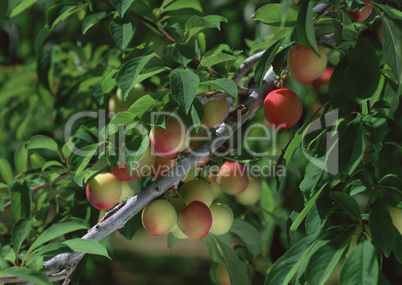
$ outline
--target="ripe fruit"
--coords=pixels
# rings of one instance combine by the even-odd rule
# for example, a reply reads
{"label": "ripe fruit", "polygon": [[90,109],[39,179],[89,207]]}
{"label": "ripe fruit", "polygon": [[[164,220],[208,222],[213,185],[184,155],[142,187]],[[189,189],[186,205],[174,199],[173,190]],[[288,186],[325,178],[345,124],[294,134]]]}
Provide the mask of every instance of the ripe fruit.
{"label": "ripe fruit", "polygon": [[202,238],[207,235],[211,227],[212,223],[212,216],[210,211],[208,207],[203,203],[199,201],[193,201],[184,209],[179,213],[177,221],[177,225],[183,233],[189,237],[193,238],[198,239]]}
{"label": "ripe fruit", "polygon": [[266,97],[263,104],[263,107],[266,120],[272,125],[281,130],[284,130],[289,128],[298,122],[302,114],[303,110],[303,105],[300,98],[292,91],[288,89],[277,89],[270,92]]}
{"label": "ripe fruit", "polygon": [[229,108],[226,98],[222,98],[215,101],[211,101],[209,102],[204,105],[204,115],[203,119],[201,123],[209,128],[214,128],[218,126],[225,120],[227,112]]}
{"label": "ripe fruit", "polygon": [[225,264],[218,264],[217,268],[216,269],[216,275],[217,281],[218,281],[220,285],[230,285],[230,279],[229,274],[227,268]]}
{"label": "ripe fruit", "polygon": [[[210,131],[203,128],[199,128],[198,132],[196,135],[193,131],[192,133],[191,131],[190,142],[188,149],[189,151],[193,151],[193,154],[196,156],[199,154],[193,150],[196,148],[211,137],[211,133]],[[209,158],[207,158],[197,164],[198,166],[202,166],[206,164],[209,160]]]}
{"label": "ripe fruit", "polygon": [[402,236],[402,209],[397,208],[393,207],[388,207],[388,210],[390,215],[392,219],[392,221],[395,227],[399,232]]}
{"label": "ripe fruit", "polygon": [[[361,9],[362,10],[357,9],[353,11],[347,11],[347,12],[351,18],[360,21],[365,21],[370,15],[373,9],[374,8],[370,5],[366,5],[366,6]],[[367,0],[360,0],[365,4],[369,4],[369,1]]]}
{"label": "ripe fruit", "polygon": [[109,103],[109,111],[112,112],[116,113],[120,112],[127,111],[132,104],[142,96],[146,94],[146,92],[142,84],[138,83],[132,88],[127,97],[125,101],[123,95],[122,89],[118,88],[115,94],[110,98]]}
{"label": "ripe fruit", "polygon": [[113,207],[119,200],[122,191],[121,187],[121,183],[113,174],[109,173],[102,173],[97,175],[92,179],[88,182],[86,189],[86,196],[91,205],[96,208],[100,210],[107,210]]}
{"label": "ripe fruit", "polygon": [[249,177],[246,169],[241,163],[237,162],[228,161],[224,162],[218,172],[217,181],[221,187],[223,192],[232,195],[240,194],[242,192],[246,189],[248,185]]}
{"label": "ripe fruit", "polygon": [[334,71],[334,69],[333,67],[329,67],[325,69],[321,76],[312,82],[312,86],[316,92],[317,91],[318,91],[322,93],[327,93],[328,91],[330,79]]}
{"label": "ripe fruit", "polygon": [[184,183],[180,189],[179,193],[181,198],[183,199],[186,205],[188,205],[193,201],[200,201],[207,205],[208,207],[212,204],[213,198],[213,192],[211,188],[209,183],[207,181],[200,179],[196,179],[191,181]]}
{"label": "ripe fruit", "polygon": [[157,126],[153,126],[150,132],[149,138],[153,152],[158,156],[165,158],[175,158],[179,152],[183,151],[188,147],[190,138],[188,132],[187,128],[180,122],[177,119],[171,118],[166,122],[166,129]]}
{"label": "ripe fruit", "polygon": [[311,46],[307,47],[300,44],[295,46],[291,49],[287,58],[287,62],[289,71],[293,78],[298,81],[302,83],[309,83],[318,78],[324,71],[326,67],[327,63],[327,55],[325,51],[322,47],[318,45],[318,49],[320,57],[315,54]]}
{"label": "ripe fruit", "polygon": [[143,210],[141,218],[142,218],[142,223],[146,231],[150,234],[154,236],[158,236],[166,234],[176,225],[177,219],[177,214],[175,209],[172,204],[168,200],[155,200],[148,204]]}
{"label": "ripe fruit", "polygon": [[216,177],[214,175],[210,174],[207,179],[207,180],[210,184],[213,194],[213,200],[215,200],[219,198],[223,193],[221,186],[220,186],[216,180]]}
{"label": "ripe fruit", "polygon": [[155,161],[149,172],[150,175],[156,179],[158,179],[164,175],[166,173],[177,163],[177,159],[169,159],[156,156]]}
{"label": "ripe fruit", "polygon": [[225,204],[221,203],[216,203],[209,207],[212,215],[212,225],[209,232],[216,235],[222,235],[227,233],[230,229],[233,223],[233,213],[230,207]]}
{"label": "ripe fruit", "polygon": [[150,147],[148,147],[143,156],[140,160],[136,165],[132,172],[130,172],[130,168],[124,163],[122,158],[120,158],[120,164],[117,166],[111,168],[113,174],[121,181],[136,181],[138,180],[148,173],[155,161],[155,156],[152,152]]}
{"label": "ripe fruit", "polygon": [[247,206],[251,206],[255,204],[259,201],[261,193],[261,188],[260,181],[254,177],[250,177],[249,179],[249,183],[245,191],[235,196],[236,201],[242,205]]}

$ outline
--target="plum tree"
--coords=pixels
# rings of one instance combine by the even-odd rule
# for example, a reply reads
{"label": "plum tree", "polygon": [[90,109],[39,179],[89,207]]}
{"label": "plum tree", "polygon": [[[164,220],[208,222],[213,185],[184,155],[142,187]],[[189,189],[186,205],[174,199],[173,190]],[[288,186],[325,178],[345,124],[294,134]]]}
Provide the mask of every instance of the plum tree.
{"label": "plum tree", "polygon": [[212,223],[212,217],[211,212],[207,205],[202,202],[198,201],[193,201],[182,210],[178,215],[177,224],[181,231],[186,235],[191,238],[200,239],[207,235],[211,227]]}
{"label": "plum tree", "polygon": [[151,148],[148,147],[143,156],[138,162],[132,171],[130,171],[130,168],[124,163],[122,158],[120,158],[120,164],[111,168],[112,173],[121,181],[136,181],[148,173],[155,162],[156,156],[152,152]]}
{"label": "plum tree", "polygon": [[154,163],[149,171],[149,174],[156,179],[160,178],[161,177],[167,172],[177,163],[177,159],[176,158],[172,159],[156,156],[155,159]]}
{"label": "plum tree", "polygon": [[261,193],[261,187],[260,182],[257,178],[253,177],[249,177],[249,182],[247,187],[242,193],[235,195],[235,198],[238,203],[245,206],[250,206],[254,205],[259,201]]}
{"label": "plum tree", "polygon": [[287,58],[288,68],[290,73],[294,79],[302,83],[309,83],[318,78],[324,71],[327,65],[327,55],[323,47],[318,45],[318,51],[320,56],[315,54],[311,46],[306,47],[300,44],[298,44],[291,49]]}
{"label": "plum tree", "polygon": [[219,284],[220,285],[229,285],[231,284],[229,275],[227,267],[225,264],[218,264],[215,272],[216,278]]}
{"label": "plum tree", "polygon": [[221,166],[218,173],[217,177],[217,181],[221,187],[223,192],[232,195],[240,194],[242,192],[246,189],[248,185],[249,177],[247,170],[244,165],[238,162],[226,161]]}
{"label": "plum tree", "polygon": [[210,184],[213,194],[213,200],[215,200],[222,196],[223,192],[221,187],[217,181],[216,180],[216,176],[210,174],[207,179],[207,180]]}
{"label": "plum tree", "polygon": [[181,187],[179,191],[180,196],[188,206],[192,201],[200,201],[207,205],[208,207],[212,204],[213,200],[213,192],[209,183],[206,181],[202,179],[194,179],[194,180],[184,183]]}
{"label": "plum tree", "polygon": [[204,116],[201,123],[209,128],[214,128],[221,124],[224,120],[226,116],[226,114],[229,108],[228,102],[227,102],[226,98],[222,98],[215,101],[211,101],[204,104]]}
{"label": "plum tree", "polygon": [[281,130],[284,130],[289,128],[296,124],[299,120],[302,114],[303,110],[303,105],[301,99],[292,91],[288,89],[277,89],[270,92],[264,99],[263,108],[266,120],[272,125]]}
{"label": "plum tree", "polygon": [[108,106],[110,112],[114,112],[115,113],[127,111],[131,105],[141,97],[146,94],[145,88],[144,88],[142,84],[138,83],[139,84],[134,85],[127,97],[125,101],[123,95],[122,89],[118,88],[115,94],[113,94],[109,100]]}
{"label": "plum tree", "polygon": [[361,9],[356,9],[353,11],[347,11],[347,12],[351,18],[356,20],[359,21],[365,21],[370,15],[373,9],[373,6],[369,4],[369,1],[367,0],[360,0],[365,4],[367,4]]}
{"label": "plum tree", "polygon": [[233,223],[233,218],[234,218],[232,209],[226,204],[222,203],[214,203],[214,204],[210,206],[210,209],[212,217],[212,224],[209,232],[216,235],[222,235],[227,233],[230,229]]}
{"label": "plum tree", "polygon": [[91,205],[96,208],[100,210],[107,210],[113,207],[119,200],[122,191],[121,182],[111,173],[100,173],[90,180],[86,188],[86,196]]}
{"label": "plum tree", "polygon": [[157,156],[165,158],[175,158],[179,152],[184,151],[188,146],[190,141],[190,137],[187,129],[184,125],[175,118],[169,118],[166,123],[166,129],[158,126],[153,126],[150,132],[149,137],[151,145],[152,150]]}
{"label": "plum tree", "polygon": [[175,209],[173,205],[167,200],[157,199],[148,204],[143,210],[141,218],[143,226],[148,233],[154,236],[159,236],[167,234],[176,224],[177,220],[177,214]]}
{"label": "plum tree", "polygon": [[399,232],[402,236],[402,209],[394,207],[388,207],[388,210],[391,217],[393,223],[395,227]]}

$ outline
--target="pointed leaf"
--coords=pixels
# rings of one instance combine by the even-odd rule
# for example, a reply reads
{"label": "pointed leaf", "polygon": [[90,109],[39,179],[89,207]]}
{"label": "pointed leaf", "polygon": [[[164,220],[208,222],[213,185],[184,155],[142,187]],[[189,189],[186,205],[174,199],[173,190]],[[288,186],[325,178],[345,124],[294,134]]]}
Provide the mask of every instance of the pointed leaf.
{"label": "pointed leaf", "polygon": [[86,239],[76,238],[78,239],[73,239],[64,241],[63,243],[75,251],[104,256],[110,259],[111,259],[109,255],[105,246],[99,242],[95,240],[91,239]]}
{"label": "pointed leaf", "polygon": [[31,219],[21,219],[17,221],[13,227],[11,235],[14,252],[18,255],[23,242],[31,229],[32,221]]}
{"label": "pointed leaf", "polygon": [[174,99],[186,114],[187,114],[191,107],[193,101],[195,97],[199,84],[199,78],[195,73],[185,70],[176,69],[171,72],[170,79],[171,91],[173,99]]}
{"label": "pointed leaf", "polygon": [[279,26],[292,27],[296,25],[297,15],[298,17],[298,12],[293,9],[289,9],[287,14],[285,15],[285,19],[284,23],[282,17],[283,13],[281,4],[275,3],[270,3],[272,4],[267,4],[259,8],[252,16],[253,20],[259,21],[267,25],[274,26]]}
{"label": "pointed leaf", "polygon": [[347,214],[348,214],[353,218],[358,221],[362,220],[361,219],[359,208],[359,207],[355,199],[354,199],[348,194],[340,192],[331,192],[329,195],[339,206],[345,210]]}
{"label": "pointed leaf", "polygon": [[313,8],[314,2],[307,0],[302,0],[299,13],[297,19],[296,27],[295,31],[297,34],[297,39],[299,43],[307,47],[311,46],[313,50],[316,54],[319,54],[315,34],[313,20],[313,14],[312,10]]}
{"label": "pointed leaf", "polygon": [[19,277],[20,278],[28,282],[30,282],[36,285],[52,285],[47,276],[43,273],[36,270],[30,269],[23,267],[12,267],[2,270],[0,270],[0,277],[13,276]]}
{"label": "pointed leaf", "polygon": [[227,78],[222,78],[218,79],[209,81],[204,81],[199,84],[202,85],[206,85],[211,86],[217,90],[215,91],[224,91],[234,98],[235,99],[237,99],[238,91],[237,85],[234,82],[234,81]]}
{"label": "pointed leaf", "polygon": [[4,158],[0,158],[0,175],[7,184],[9,185],[12,183],[13,179],[13,173],[9,162]]}
{"label": "pointed leaf", "polygon": [[17,148],[14,154],[14,163],[16,168],[19,173],[24,173],[27,171],[28,165],[28,152],[26,143],[21,143]]}
{"label": "pointed leaf", "polygon": [[19,14],[37,2],[39,0],[23,0],[14,7],[10,15],[10,19],[11,18]]}
{"label": "pointed leaf", "polygon": [[48,11],[47,16],[47,24],[50,30],[51,30],[55,27],[61,22],[66,19],[70,16],[78,11],[78,9],[77,11],[78,6],[76,2],[67,1],[55,5],[51,7]]}
{"label": "pointed leaf", "polygon": [[123,17],[125,13],[129,8],[134,0],[112,0],[112,3],[113,5],[120,15],[120,17]]}
{"label": "pointed leaf", "polygon": [[93,14],[92,14],[85,18],[82,22],[82,33],[84,34],[92,27],[100,21],[108,16],[112,14],[112,12],[110,11],[104,11]]}
{"label": "pointed leaf", "polygon": [[128,15],[127,15],[122,18],[117,17],[112,20],[109,27],[110,32],[115,43],[122,51],[125,50],[125,49],[133,37],[136,29],[134,18]]}
{"label": "pointed leaf", "polygon": [[33,136],[29,142],[27,148],[30,149],[47,149],[52,150],[56,152],[58,151],[58,146],[55,140],[49,137],[42,135],[35,135],[37,136]]}
{"label": "pointed leaf", "polygon": [[31,192],[30,187],[28,181],[24,180],[15,180],[11,185],[10,191],[11,201],[11,205],[12,211],[16,221],[23,219],[30,219],[31,201]]}

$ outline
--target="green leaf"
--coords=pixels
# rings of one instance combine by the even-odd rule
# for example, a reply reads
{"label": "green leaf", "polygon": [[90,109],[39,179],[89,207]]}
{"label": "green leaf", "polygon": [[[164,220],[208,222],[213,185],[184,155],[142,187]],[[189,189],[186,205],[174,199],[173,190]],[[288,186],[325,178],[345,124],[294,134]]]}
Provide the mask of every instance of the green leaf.
{"label": "green leaf", "polygon": [[35,249],[41,245],[62,235],[75,231],[89,228],[82,220],[74,219],[76,220],[55,224],[53,225],[44,231],[34,242],[31,246],[28,251],[28,253],[31,252]]}
{"label": "green leaf", "polygon": [[372,114],[368,114],[362,118],[363,125],[365,132],[366,138],[373,144],[374,150],[379,152],[381,150],[385,136],[389,131],[387,120],[380,112],[375,112]]}
{"label": "green leaf", "polygon": [[350,253],[344,264],[342,268],[340,279],[340,284],[347,285],[353,285],[357,284],[366,285],[374,285],[378,284],[379,266],[376,251],[374,246],[367,239],[362,239]]}
{"label": "green leaf", "polygon": [[321,186],[321,187],[315,194],[308,202],[303,209],[301,213],[300,213],[292,224],[290,228],[290,231],[296,231],[299,226],[314,204],[318,198],[320,194],[327,185],[328,183],[327,181],[325,184]]}
{"label": "green leaf", "polygon": [[99,242],[95,240],[91,239],[85,239],[77,238],[75,239],[67,240],[62,243],[66,245],[69,247],[73,250],[79,252],[83,252],[88,254],[92,254],[104,256],[110,259],[111,259],[109,255],[105,246]]}
{"label": "green leaf", "polygon": [[27,149],[48,149],[53,151],[58,152],[58,146],[55,140],[49,137],[42,135],[35,135],[37,136],[33,136],[29,142],[28,141]]}
{"label": "green leaf", "polygon": [[339,234],[339,236],[329,241],[329,243],[324,245],[315,252],[310,259],[310,261],[307,266],[306,273],[308,283],[311,284],[323,285],[329,277],[335,267],[339,262],[343,255],[343,254],[348,247],[350,242],[350,236],[343,234]]}
{"label": "green leaf", "polygon": [[47,245],[46,245],[39,248],[34,254],[30,255],[26,264],[28,265],[36,261],[37,259],[50,256],[54,256],[63,253],[69,253],[74,251],[69,247],[68,246],[61,243],[52,243]]}
{"label": "green leaf", "polygon": [[233,285],[241,285],[248,284],[248,276],[246,268],[242,261],[240,260],[235,251],[226,244],[219,239],[217,239],[217,242],[221,249],[223,257],[225,261],[229,275],[230,279],[230,284]]}
{"label": "green leaf", "polygon": [[360,179],[355,179],[357,180],[353,180],[349,185],[348,183],[347,188],[349,191],[351,196],[353,196],[359,193],[363,192],[367,190],[367,188],[362,182]]}
{"label": "green leaf", "polygon": [[319,55],[315,34],[313,20],[313,14],[312,10],[313,8],[314,2],[307,0],[302,0],[299,13],[297,19],[295,32],[297,33],[297,39],[299,43],[307,47],[311,46],[314,52]]}
{"label": "green leaf", "polygon": [[23,267],[12,267],[0,271],[0,277],[13,276],[15,276],[24,280],[28,282],[30,282],[36,285],[52,285],[52,284],[46,276],[45,274],[36,270],[30,269]]}
{"label": "green leaf", "polygon": [[110,11],[104,11],[93,14],[92,14],[85,18],[82,22],[82,33],[84,34],[92,27],[100,21],[105,18],[112,14],[112,12]]}
{"label": "green leaf", "polygon": [[44,164],[41,169],[42,172],[47,169],[51,167],[57,167],[64,168],[64,165],[62,164],[58,161],[52,160],[53,161],[49,161]]}
{"label": "green leaf", "polygon": [[281,50],[277,53],[272,61],[272,65],[273,69],[276,74],[281,74],[281,71],[284,63],[287,57],[287,56],[289,49],[291,49],[292,46],[289,45]]}
{"label": "green leaf", "polygon": [[21,143],[17,148],[14,154],[14,163],[16,168],[19,173],[24,173],[27,171],[28,163],[28,155],[27,144],[25,143]]}
{"label": "green leaf", "polygon": [[369,220],[369,224],[373,226],[370,227],[371,234],[373,241],[377,248],[381,249],[384,253],[386,257],[389,257],[393,248],[398,234],[399,234],[394,226],[390,215],[388,211],[386,206],[381,199],[377,198],[375,202],[370,213]]}
{"label": "green leaf", "polygon": [[174,61],[181,64],[184,67],[193,60],[196,55],[194,49],[188,45],[182,44],[178,44],[174,45],[172,52],[172,56]]}
{"label": "green leaf", "polygon": [[12,169],[8,161],[4,158],[0,158],[0,174],[4,181],[9,185],[11,185],[14,176],[13,175]]}
{"label": "green leaf", "polygon": [[361,219],[359,208],[359,207],[355,199],[354,199],[348,194],[341,192],[331,192],[329,195],[339,206],[345,210],[347,214],[348,214],[354,219],[358,221],[362,220]]}
{"label": "green leaf", "polygon": [[110,125],[115,125],[115,131],[118,131],[118,125],[124,125],[133,122],[135,116],[133,113],[126,111],[124,112],[120,112],[115,115],[111,120],[109,124]]}
{"label": "green leaf", "polygon": [[151,96],[149,95],[144,95],[135,102],[127,111],[132,113],[139,118],[141,118],[144,114],[150,110],[152,106],[154,106],[157,101]]}
{"label": "green leaf", "polygon": [[220,252],[218,247],[217,240],[212,234],[207,234],[206,236],[202,238],[202,241],[206,244],[208,251],[209,255],[213,261],[217,262],[218,263],[225,263],[225,261],[222,256]]}
{"label": "green leaf", "polygon": [[109,27],[110,32],[115,43],[122,51],[126,49],[127,46],[133,37],[136,29],[136,25],[133,17],[129,16],[130,15],[126,15],[122,18],[117,17],[112,20]]}
{"label": "green leaf", "polygon": [[284,22],[282,18],[283,13],[281,4],[271,3],[272,4],[267,4],[259,8],[252,16],[253,19],[261,22],[267,25],[274,26],[279,26],[292,27],[296,25],[298,13],[295,9],[289,9],[285,19],[284,18]]}
{"label": "green leaf", "polygon": [[171,72],[170,77],[170,82],[172,97],[178,104],[186,114],[187,114],[191,107],[193,101],[195,97],[199,84],[199,78],[195,73],[185,70],[176,69]]}
{"label": "green leaf", "polygon": [[23,0],[14,7],[10,15],[10,18],[14,17],[22,12],[37,2],[39,0]]}
{"label": "green leaf", "polygon": [[258,61],[255,68],[255,74],[254,76],[256,84],[261,88],[263,81],[263,79],[266,73],[270,67],[273,60],[276,54],[279,49],[285,38],[286,37],[282,37],[266,51],[263,54]]}
{"label": "green leaf", "polygon": [[113,69],[104,79],[102,82],[102,92],[107,94],[111,92],[114,88],[116,85],[116,78],[119,71],[118,69]]}
{"label": "green leaf", "polygon": [[384,59],[387,64],[391,69],[393,73],[400,85],[402,80],[402,45],[401,41],[402,37],[402,29],[400,28],[401,24],[389,18],[382,14],[383,34],[383,49]]}
{"label": "green leaf", "polygon": [[295,244],[281,257],[275,262],[268,274],[265,280],[265,285],[288,285],[296,273],[300,266],[307,257],[308,254],[316,243],[321,233],[316,233],[305,238],[301,240]]}
{"label": "green leaf", "polygon": [[[167,12],[190,8],[198,11],[201,12],[203,11],[201,6],[198,0],[177,0],[175,1],[164,1],[164,5],[163,3],[161,7],[163,7],[162,12]],[[165,2],[169,2],[170,4],[166,7],[167,3],[166,5]]]}
{"label": "green leaf", "polygon": [[123,17],[125,13],[129,8],[134,0],[112,0],[112,3],[113,5],[120,15],[120,17]]}
{"label": "green leaf", "polygon": [[261,251],[263,245],[261,237],[259,233],[255,227],[248,223],[247,222],[236,219],[235,219],[230,230],[230,232],[237,235],[245,244],[253,256],[257,256]]}
{"label": "green leaf", "polygon": [[354,25],[351,18],[350,17],[345,11],[341,10],[338,14],[336,20],[334,24],[335,28],[334,36],[337,43],[346,42],[350,41],[351,42],[355,42],[357,39],[358,35]]}
{"label": "green leaf", "polygon": [[142,228],[142,226],[141,215],[136,214],[134,217],[127,221],[123,228],[119,229],[119,231],[126,239],[131,240],[135,234],[138,229]]}
{"label": "green leaf", "polygon": [[125,164],[129,166],[131,170],[132,171],[133,171],[137,164],[141,159],[148,148],[149,144],[149,136],[147,135],[145,136],[136,138],[132,143],[126,143],[127,150],[131,151],[129,152],[124,156],[124,160]]}
{"label": "green leaf", "polygon": [[[100,143],[95,143],[97,144],[92,144],[82,148],[81,151],[85,152],[85,155],[80,153],[76,154],[73,155],[70,161],[70,169],[75,172],[74,173],[74,177],[77,179],[83,171],[87,166],[90,161],[97,151],[100,145]],[[80,180],[76,182],[80,185],[82,185],[82,181]]]}
{"label": "green leaf", "polygon": [[24,180],[15,180],[11,185],[10,192],[11,202],[11,206],[14,217],[16,221],[27,218],[28,219],[30,218],[31,202],[31,192],[30,187],[28,181]]}
{"label": "green leaf", "polygon": [[203,58],[199,67],[199,69],[201,69],[215,65],[219,63],[235,60],[237,60],[238,59],[234,56],[226,53],[216,53],[211,55],[210,55]]}
{"label": "green leaf", "polygon": [[61,22],[66,19],[73,14],[77,12],[77,10],[78,6],[76,2],[65,1],[65,2],[60,3],[53,6],[48,10],[47,17],[47,24],[50,30],[51,30],[55,27]]}
{"label": "green leaf", "polygon": [[237,99],[238,91],[237,85],[234,82],[234,81],[227,78],[226,78],[215,79],[217,80],[204,81],[199,84],[201,85],[205,85],[212,86],[216,91],[220,91],[223,90],[235,99]]}
{"label": "green leaf", "polygon": [[14,251],[18,257],[19,253],[19,252],[23,242],[31,229],[32,224],[32,220],[30,219],[19,219],[14,225],[11,234],[12,242]]}
{"label": "green leaf", "polygon": [[142,56],[131,59],[124,64],[119,71],[117,75],[116,80],[117,86],[121,88],[123,92],[124,99],[126,99],[130,90],[132,89],[135,84],[140,83],[139,76],[141,72],[145,66],[153,57],[158,56],[154,53],[146,56]]}
{"label": "green leaf", "polygon": [[377,88],[380,78],[379,60],[373,47],[369,40],[361,36],[357,42],[350,55],[349,65],[346,69],[344,76],[344,80],[346,95],[355,100],[359,103],[373,96]]}

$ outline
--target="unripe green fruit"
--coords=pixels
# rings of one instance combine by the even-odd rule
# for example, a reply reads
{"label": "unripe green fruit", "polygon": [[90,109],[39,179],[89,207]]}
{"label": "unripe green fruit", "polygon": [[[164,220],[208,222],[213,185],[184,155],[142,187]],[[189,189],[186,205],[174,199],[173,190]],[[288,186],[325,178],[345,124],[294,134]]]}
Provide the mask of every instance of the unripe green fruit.
{"label": "unripe green fruit", "polygon": [[390,215],[392,219],[392,221],[395,227],[399,232],[402,236],[402,209],[397,208],[393,207],[388,207],[388,210]]}
{"label": "unripe green fruit", "polygon": [[198,174],[199,174],[199,170],[197,166],[196,166],[191,169],[190,170],[181,180],[182,182],[186,183],[191,181],[197,178]]}
{"label": "unripe green fruit", "polygon": [[115,113],[127,111],[133,103],[139,99],[141,97],[146,94],[146,92],[142,84],[138,83],[132,88],[127,97],[125,101],[124,98],[121,88],[118,88],[115,94],[113,94],[109,101],[109,111]]}
{"label": "unripe green fruit", "polygon": [[320,57],[315,54],[311,46],[307,47],[299,44],[293,47],[290,51],[287,60],[288,68],[290,73],[294,79],[302,83],[309,83],[318,78],[324,71],[327,65],[327,55],[325,51],[322,47],[318,45],[318,49]]}
{"label": "unripe green fruit", "polygon": [[288,89],[277,89],[272,91],[268,94],[264,100],[263,107],[265,117],[268,122],[272,125],[281,130],[284,130],[289,128],[296,124],[299,120],[302,114],[303,110],[303,105],[299,97],[292,91]]}
{"label": "unripe green fruit", "polygon": [[222,235],[227,233],[230,229],[233,223],[233,212],[231,208],[227,205],[222,203],[216,203],[212,205],[211,204],[210,209],[212,217],[212,224],[211,228],[209,232],[216,235]]}
{"label": "unripe green fruit", "polygon": [[230,285],[230,279],[229,274],[227,268],[225,264],[219,264],[216,269],[216,276],[217,280],[219,283],[219,285]]}
{"label": "unripe green fruit", "polygon": [[155,200],[150,203],[144,208],[141,216],[143,225],[146,231],[150,234],[154,236],[158,236],[166,234],[176,225],[177,219],[177,214],[175,209],[172,204],[168,200]]}
{"label": "unripe green fruit", "polygon": [[178,226],[183,233],[189,237],[197,239],[200,239],[207,235],[211,227],[212,223],[212,216],[210,211],[208,207],[203,203],[199,201],[193,201],[184,209],[179,213],[177,223]]}
{"label": "unripe green fruit", "polygon": [[121,187],[121,183],[113,174],[109,173],[102,173],[97,175],[92,179],[88,182],[86,189],[86,195],[88,200],[92,206],[100,210],[107,210],[113,207],[119,200],[122,191]]}
{"label": "unripe green fruit", "polygon": [[221,187],[217,181],[216,182],[216,177],[211,174],[210,174],[207,179],[207,180],[210,184],[211,188],[213,192],[213,200],[215,200],[222,196],[223,192]]}
{"label": "unripe green fruit", "polygon": [[183,184],[179,192],[181,197],[187,205],[194,201],[200,201],[207,205],[208,207],[212,204],[213,198],[213,193],[209,183],[207,181],[200,179],[197,179],[193,180]]}
{"label": "unripe green fruit", "polygon": [[186,239],[189,237],[183,233],[177,225],[176,223],[176,225],[170,232],[174,238],[175,237],[177,239]]}
{"label": "unripe green fruit", "polygon": [[221,187],[223,192],[232,195],[236,195],[241,193],[247,188],[248,184],[249,177],[246,168],[239,162],[228,161],[223,163],[218,172],[217,181]]}
{"label": "unripe green fruit", "polygon": [[209,128],[214,128],[220,125],[225,120],[228,109],[229,111],[229,106],[227,102],[226,98],[223,98],[218,100],[209,102],[204,105],[204,115],[203,119],[201,123]]}
{"label": "unripe green fruit", "polygon": [[128,182],[121,182],[121,187],[122,189],[120,197],[118,202],[120,203],[121,202],[126,199],[131,197],[135,195],[135,193],[134,189],[131,188]]}
{"label": "unripe green fruit", "polygon": [[171,118],[166,122],[166,129],[157,126],[153,126],[149,134],[150,144],[153,151],[157,156],[165,158],[175,158],[179,152],[183,152],[189,145],[190,139],[187,128],[180,122],[177,119]]}
{"label": "unripe green fruit", "polygon": [[140,160],[136,165],[131,173],[129,166],[126,165],[120,157],[120,164],[116,166],[111,168],[113,174],[121,181],[137,181],[149,172],[151,168],[154,164],[156,157],[152,152],[150,147],[148,147],[143,156]]}
{"label": "unripe green fruit", "polygon": [[261,193],[261,188],[260,181],[257,179],[253,177],[249,177],[249,183],[245,191],[235,196],[236,201],[240,204],[246,206],[250,206],[254,205],[259,201]]}

